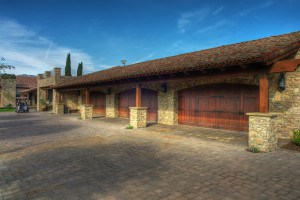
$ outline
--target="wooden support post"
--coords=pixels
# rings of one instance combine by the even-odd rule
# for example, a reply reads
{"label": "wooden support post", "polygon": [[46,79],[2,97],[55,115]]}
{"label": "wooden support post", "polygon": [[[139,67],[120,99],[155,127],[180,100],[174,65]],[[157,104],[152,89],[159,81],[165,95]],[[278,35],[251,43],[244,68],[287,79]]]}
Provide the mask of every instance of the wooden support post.
{"label": "wooden support post", "polygon": [[89,92],[87,88],[85,91],[85,104],[89,104]]}
{"label": "wooden support post", "polygon": [[142,85],[138,84],[136,86],[136,107],[141,107],[141,86]]}
{"label": "wooden support post", "polygon": [[263,75],[259,80],[259,106],[260,104],[259,110],[260,112],[267,113],[269,110],[269,90],[268,92],[269,86],[268,79],[267,75]]}

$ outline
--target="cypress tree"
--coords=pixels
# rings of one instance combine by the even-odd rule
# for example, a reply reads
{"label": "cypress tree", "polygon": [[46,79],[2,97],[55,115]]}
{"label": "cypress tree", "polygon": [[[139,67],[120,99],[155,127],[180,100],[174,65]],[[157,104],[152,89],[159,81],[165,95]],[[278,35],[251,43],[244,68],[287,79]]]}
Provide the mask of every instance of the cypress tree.
{"label": "cypress tree", "polygon": [[71,62],[70,53],[68,53],[67,56],[65,70],[65,76],[72,76],[71,71]]}
{"label": "cypress tree", "polygon": [[82,62],[78,64],[77,75],[78,76],[82,76],[83,67],[83,63]]}

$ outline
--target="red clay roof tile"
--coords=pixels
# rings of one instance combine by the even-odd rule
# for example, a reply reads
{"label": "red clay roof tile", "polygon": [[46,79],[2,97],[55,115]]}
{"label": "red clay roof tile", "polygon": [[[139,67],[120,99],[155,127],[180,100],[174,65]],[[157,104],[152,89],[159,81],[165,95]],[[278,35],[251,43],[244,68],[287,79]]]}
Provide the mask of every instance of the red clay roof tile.
{"label": "red clay roof tile", "polygon": [[194,52],[169,57],[123,66],[119,66],[100,71],[82,76],[57,85],[53,88],[61,88],[80,85],[96,83],[100,83],[131,78],[145,77],[149,76],[194,71],[221,68],[237,65],[256,63],[265,64],[287,53],[295,52],[300,46],[300,31],[293,33],[270,37],[218,47]]}
{"label": "red clay roof tile", "polygon": [[16,77],[16,81],[17,87],[22,88],[33,88],[37,86],[37,80],[36,76],[22,75],[17,75]]}

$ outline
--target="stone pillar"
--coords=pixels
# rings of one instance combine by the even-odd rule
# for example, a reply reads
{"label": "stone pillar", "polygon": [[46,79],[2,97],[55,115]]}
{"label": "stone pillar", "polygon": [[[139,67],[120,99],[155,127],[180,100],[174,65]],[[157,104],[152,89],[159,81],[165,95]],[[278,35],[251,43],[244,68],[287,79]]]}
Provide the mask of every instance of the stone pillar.
{"label": "stone pillar", "polygon": [[13,75],[2,75],[4,76],[0,77],[2,80],[2,90],[0,90],[1,92],[1,100],[0,105],[3,106],[3,107],[9,105],[10,103],[12,107],[16,107],[16,77]]}
{"label": "stone pillar", "polygon": [[60,111],[61,107],[60,103],[61,104],[63,105],[62,101],[61,100],[61,94],[57,89],[53,89],[53,104],[52,108],[54,113],[57,114],[64,114],[64,110],[62,107],[62,111]]}
{"label": "stone pillar", "polygon": [[44,74],[44,78],[48,78],[51,77],[51,72],[49,71],[45,71]]}
{"label": "stone pillar", "polygon": [[37,80],[39,80],[43,79],[43,74],[38,74],[37,76]]}
{"label": "stone pillar", "polygon": [[117,118],[118,116],[118,100],[116,96],[118,96],[114,93],[110,93],[112,94],[106,94],[106,117],[113,118]]}
{"label": "stone pillar", "polygon": [[55,67],[54,70],[54,77],[61,77],[61,68],[57,67]]}
{"label": "stone pillar", "polygon": [[134,127],[132,128],[142,128],[146,127],[147,123],[147,107],[130,107],[130,125]]}
{"label": "stone pillar", "polygon": [[47,92],[46,90],[39,87],[37,89],[37,111],[44,111],[46,108],[46,92]]}
{"label": "stone pillar", "polygon": [[249,149],[251,149],[255,148],[260,152],[269,152],[277,149],[277,135],[276,133],[274,123],[275,125],[275,119],[278,115],[274,113],[246,113],[249,117],[249,132],[248,145]]}
{"label": "stone pillar", "polygon": [[81,110],[80,108],[81,112],[81,118],[84,119],[92,119],[93,117],[93,105],[89,105],[85,104],[87,105],[81,105]]}
{"label": "stone pillar", "polygon": [[64,104],[63,103],[59,103],[57,104],[56,104],[54,112],[57,114],[64,114]]}
{"label": "stone pillar", "polygon": [[171,89],[169,89],[165,92],[161,92],[161,90],[158,94],[158,123],[162,124],[173,125],[177,125],[178,123],[178,94],[175,90]]}
{"label": "stone pillar", "polygon": [[55,67],[53,71],[55,72],[53,72],[54,76],[54,84],[57,84],[59,81],[61,77],[61,68],[57,67]]}

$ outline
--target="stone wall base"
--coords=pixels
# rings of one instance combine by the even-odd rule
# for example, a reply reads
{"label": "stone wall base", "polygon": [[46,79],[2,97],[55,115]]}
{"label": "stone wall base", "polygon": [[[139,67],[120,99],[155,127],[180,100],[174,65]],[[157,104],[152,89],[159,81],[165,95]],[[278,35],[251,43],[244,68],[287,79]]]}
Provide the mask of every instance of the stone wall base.
{"label": "stone wall base", "polygon": [[80,111],[81,117],[83,119],[92,119],[93,117],[93,105],[81,105],[81,110],[80,108],[81,113]]}
{"label": "stone wall base", "polygon": [[64,114],[64,104],[63,103],[59,103],[57,104],[56,104],[54,108],[55,110],[54,109],[55,114]]}
{"label": "stone wall base", "polygon": [[277,142],[278,144],[274,123],[275,125],[275,119],[278,115],[274,113],[246,113],[249,117],[249,136],[248,143],[249,149],[256,149],[260,152],[269,152],[277,149]]}
{"label": "stone wall base", "polygon": [[142,128],[146,127],[147,123],[147,107],[130,107],[130,125],[134,127],[132,128]]}

